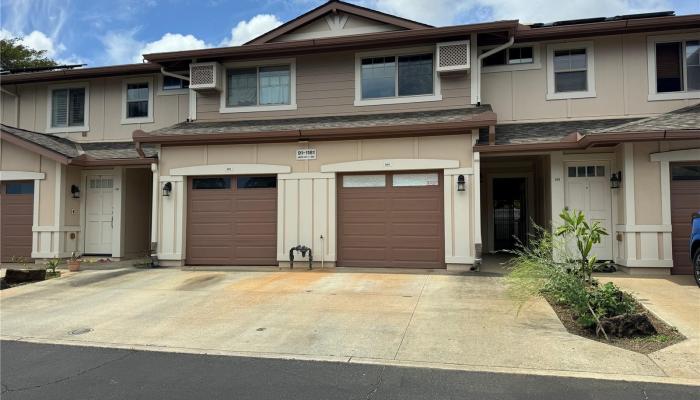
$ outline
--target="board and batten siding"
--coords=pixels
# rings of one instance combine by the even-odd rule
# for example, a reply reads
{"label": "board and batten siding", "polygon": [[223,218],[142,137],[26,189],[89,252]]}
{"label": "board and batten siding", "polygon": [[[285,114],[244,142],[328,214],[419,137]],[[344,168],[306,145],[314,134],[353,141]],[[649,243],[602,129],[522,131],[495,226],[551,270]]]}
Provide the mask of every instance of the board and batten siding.
{"label": "board and batten siding", "polygon": [[296,83],[297,109],[285,111],[255,112],[220,113],[220,92],[199,93],[197,97],[197,119],[202,121],[221,120],[249,120],[258,119],[344,115],[363,113],[379,113],[456,108],[470,105],[470,76],[465,72],[441,75],[441,85],[442,101],[433,101],[388,105],[366,106],[354,106],[355,96],[355,52],[339,52],[316,55],[304,55],[296,57]]}
{"label": "board and batten siding", "polygon": [[[89,129],[84,137],[82,132],[64,133],[57,133],[57,136],[65,137],[78,142],[123,141],[131,141],[134,129],[149,131],[173,125],[188,119],[189,102],[187,93],[162,95],[159,90],[160,81],[157,74],[144,75],[100,78],[71,81],[77,83],[87,83],[89,87]],[[46,132],[48,123],[48,89],[54,84],[67,84],[67,81],[33,84],[9,85],[8,90],[19,95],[19,125],[18,127],[14,100],[9,96],[3,94],[2,122],[19,128],[37,132]],[[154,100],[153,114],[154,122],[150,123],[122,124],[122,81],[134,77],[150,78],[153,82]]]}
{"label": "board and batten siding", "polygon": [[539,43],[535,50],[540,52],[541,68],[498,72],[484,72],[482,76],[482,102],[491,105],[498,116],[499,122],[520,122],[569,119],[606,118],[653,115],[667,112],[697,103],[700,99],[648,101],[649,85],[647,62],[647,37],[684,32],[700,32],[696,30],[690,31],[662,32],[618,35],[570,40],[574,49],[580,41],[589,41],[593,43],[595,84],[595,97],[586,98],[547,100],[547,45],[568,42],[564,40]]}

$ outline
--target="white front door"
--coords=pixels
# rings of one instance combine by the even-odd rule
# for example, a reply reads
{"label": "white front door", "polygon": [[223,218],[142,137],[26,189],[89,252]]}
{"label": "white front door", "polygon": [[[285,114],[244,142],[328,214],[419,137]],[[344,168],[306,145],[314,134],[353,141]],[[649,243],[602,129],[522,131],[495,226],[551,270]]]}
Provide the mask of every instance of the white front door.
{"label": "white front door", "polygon": [[608,232],[608,236],[604,236],[600,244],[594,246],[592,253],[597,256],[597,260],[612,260],[613,256],[612,251],[613,246],[612,229],[612,199],[609,178],[609,163],[605,161],[567,162],[566,177],[566,207],[570,210],[581,210],[589,222],[598,222]]}
{"label": "white front door", "polygon": [[87,189],[85,195],[85,232],[84,236],[85,240],[85,254],[112,254],[113,212],[113,179],[112,175],[87,175]]}

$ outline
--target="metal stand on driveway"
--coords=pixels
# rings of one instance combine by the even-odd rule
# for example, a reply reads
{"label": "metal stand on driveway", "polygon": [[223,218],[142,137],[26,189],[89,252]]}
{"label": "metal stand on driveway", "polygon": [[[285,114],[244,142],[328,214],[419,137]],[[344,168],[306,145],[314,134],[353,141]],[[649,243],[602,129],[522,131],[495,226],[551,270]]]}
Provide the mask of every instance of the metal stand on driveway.
{"label": "metal stand on driveway", "polygon": [[296,251],[300,253],[302,257],[305,257],[307,252],[308,252],[309,256],[309,270],[312,270],[312,261],[313,263],[312,249],[307,247],[303,245],[298,245],[296,246],[291,248],[289,251],[290,269],[293,269],[294,261],[294,252]]}

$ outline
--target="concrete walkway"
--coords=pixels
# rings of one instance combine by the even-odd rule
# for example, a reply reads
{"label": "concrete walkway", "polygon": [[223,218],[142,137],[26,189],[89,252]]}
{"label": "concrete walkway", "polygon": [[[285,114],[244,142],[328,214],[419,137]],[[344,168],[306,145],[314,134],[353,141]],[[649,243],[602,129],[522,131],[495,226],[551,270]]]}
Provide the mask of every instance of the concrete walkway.
{"label": "concrete walkway", "polygon": [[0,291],[0,334],[3,339],[42,342],[183,352],[329,360],[351,362],[425,366],[472,370],[700,384],[700,375],[666,364],[661,360],[568,334],[545,301],[536,301],[520,309],[507,297],[501,276],[461,275],[427,271],[402,273],[349,270],[284,272],[204,271],[119,269],[110,271],[85,271],[66,277]]}

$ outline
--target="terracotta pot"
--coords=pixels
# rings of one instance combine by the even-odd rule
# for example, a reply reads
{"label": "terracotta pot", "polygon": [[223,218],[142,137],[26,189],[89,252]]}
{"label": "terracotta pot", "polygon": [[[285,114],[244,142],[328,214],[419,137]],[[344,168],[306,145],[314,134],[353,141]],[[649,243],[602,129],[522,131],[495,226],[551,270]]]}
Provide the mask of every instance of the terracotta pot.
{"label": "terracotta pot", "polygon": [[75,260],[73,261],[68,261],[67,265],[70,272],[76,272],[80,270],[80,261]]}

